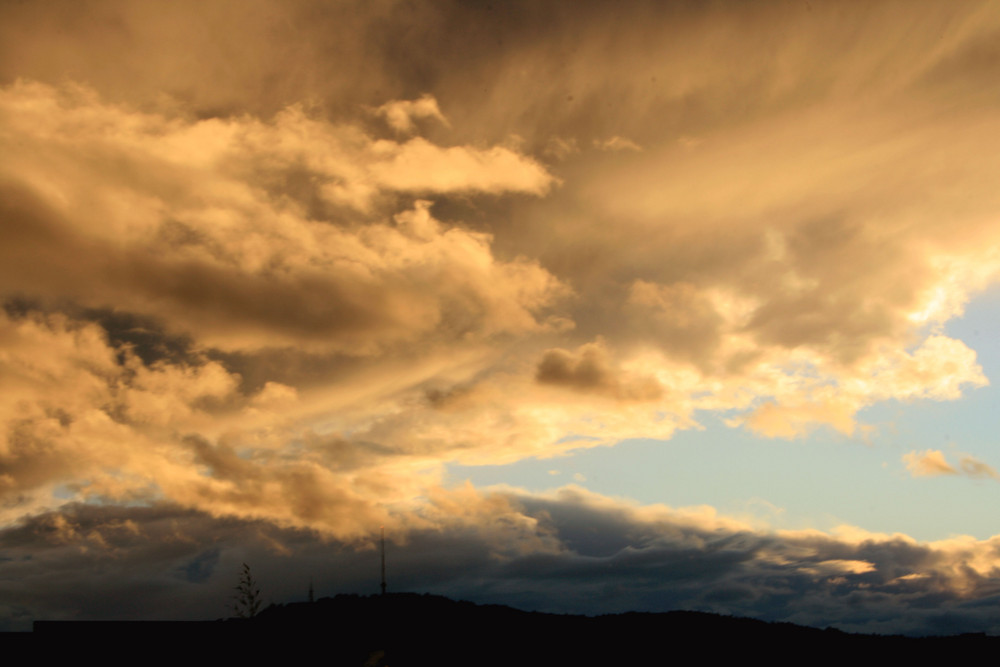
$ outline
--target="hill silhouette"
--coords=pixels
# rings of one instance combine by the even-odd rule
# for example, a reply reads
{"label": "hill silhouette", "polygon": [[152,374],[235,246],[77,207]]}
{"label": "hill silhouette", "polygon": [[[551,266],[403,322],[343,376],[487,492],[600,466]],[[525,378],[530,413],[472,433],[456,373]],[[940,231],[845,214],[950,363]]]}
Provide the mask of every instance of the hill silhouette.
{"label": "hill silhouette", "polygon": [[200,656],[226,659],[283,660],[321,661],[341,665],[624,665],[660,664],[672,660],[761,657],[782,662],[798,661],[817,653],[834,658],[863,655],[867,658],[943,657],[961,651],[970,656],[1000,647],[1000,639],[979,634],[936,638],[862,635],[697,612],[631,613],[591,617],[528,612],[497,605],[479,605],[432,595],[398,593],[381,596],[340,595],[315,601],[270,606],[254,618],[207,622],[35,622],[34,632],[8,641],[31,645],[37,656],[99,648],[106,654],[115,647],[131,646],[166,657]]}

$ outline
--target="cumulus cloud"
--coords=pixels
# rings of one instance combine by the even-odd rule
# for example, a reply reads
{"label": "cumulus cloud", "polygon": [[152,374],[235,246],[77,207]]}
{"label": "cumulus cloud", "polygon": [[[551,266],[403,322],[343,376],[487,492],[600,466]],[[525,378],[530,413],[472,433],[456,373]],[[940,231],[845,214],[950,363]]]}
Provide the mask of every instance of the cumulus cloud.
{"label": "cumulus cloud", "polygon": [[[118,501],[165,499],[215,515],[251,517],[353,537],[364,535],[373,523],[391,523],[384,505],[413,498],[436,479],[433,451],[414,463],[401,450],[350,442],[350,455],[311,434],[316,402],[331,399],[292,373],[280,379],[268,371],[269,351],[295,347],[298,358],[379,357],[367,375],[376,379],[380,363],[396,368],[396,375],[356,417],[363,423],[392,403],[407,356],[443,360],[443,346],[466,347],[472,353],[494,338],[549,330],[546,310],[570,290],[528,257],[495,258],[490,235],[435,220],[429,200],[373,211],[374,200],[394,190],[443,193],[543,191],[552,180],[537,163],[509,149],[441,148],[422,140],[402,144],[367,137],[359,128],[312,119],[296,107],[280,112],[272,121],[244,118],[192,121],[105,103],[90,89],[18,82],[0,93],[5,151],[0,163],[4,192],[3,286],[9,310],[2,317],[6,385],[0,415],[6,435],[2,466],[3,491],[11,517],[60,504],[67,494]],[[413,385],[436,372],[411,361],[403,376]],[[333,392],[364,395],[356,367],[347,383]],[[355,210],[323,209],[324,202]]]}
{"label": "cumulus cloud", "polygon": [[19,83],[3,91],[0,102],[4,131],[5,244],[3,276],[7,290],[56,299],[69,297],[91,307],[118,307],[164,319],[178,332],[222,348],[298,345],[366,351],[446,327],[464,335],[485,324],[484,333],[539,327],[535,314],[563,290],[558,280],[530,260],[497,261],[492,257],[489,235],[441,225],[429,217],[429,203],[418,202],[415,215],[347,227],[313,219],[288,192],[271,192],[275,180],[304,169],[319,200],[366,207],[383,188],[429,192],[543,190],[552,179],[535,163],[507,149],[440,148],[420,139],[404,144],[369,140],[355,129],[314,121],[295,109],[284,111],[271,123],[248,120],[183,122],[103,104],[88,90],[58,90],[39,84]]}
{"label": "cumulus cloud", "polygon": [[943,336],[929,336],[915,351],[885,350],[849,371],[840,370],[833,373],[839,384],[833,387],[824,376],[824,366],[818,366],[820,378],[809,372],[794,377],[784,376],[776,386],[775,400],[766,401],[749,412],[729,420],[732,425],[742,425],[758,433],[772,437],[796,438],[804,435],[818,425],[827,425],[847,435],[855,433],[859,426],[855,416],[860,409],[875,402],[889,399],[906,400],[930,399],[945,400],[959,398],[964,387],[977,387],[989,384],[972,350],[960,341]]}

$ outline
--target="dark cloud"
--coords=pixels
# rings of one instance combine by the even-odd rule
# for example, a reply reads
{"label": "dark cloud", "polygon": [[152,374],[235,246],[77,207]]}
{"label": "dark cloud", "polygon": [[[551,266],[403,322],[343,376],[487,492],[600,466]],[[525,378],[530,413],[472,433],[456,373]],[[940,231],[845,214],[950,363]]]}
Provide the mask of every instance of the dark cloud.
{"label": "dark cloud", "polygon": [[535,379],[538,383],[559,386],[586,393],[606,394],[613,397],[625,400],[653,401],[663,396],[663,388],[655,378],[613,369],[606,349],[602,342],[582,346],[577,353],[561,349],[552,349],[545,352],[536,368]]}
{"label": "dark cloud", "polygon": [[192,349],[192,340],[187,337],[169,334],[161,321],[141,315],[109,309],[96,309],[82,312],[78,316],[80,320],[97,322],[106,332],[109,344],[117,348],[126,348],[133,353],[146,365],[164,362],[175,364],[192,362],[197,356]]}
{"label": "dark cloud", "polygon": [[[13,296],[3,300],[2,307],[9,317],[14,320],[43,314],[50,315],[59,311],[76,321],[97,323],[104,331],[109,345],[122,351],[127,350],[147,365],[163,362],[174,364],[195,363],[201,360],[199,353],[194,351],[191,338],[169,334],[161,321],[138,314],[111,309],[83,309],[71,303],[50,303]],[[119,362],[124,363],[124,357],[120,357]]]}
{"label": "dark cloud", "polygon": [[216,548],[207,550],[202,553],[197,555],[187,563],[178,568],[186,580],[192,583],[204,583],[212,576],[220,559],[220,550]]}
{"label": "dark cloud", "polygon": [[[525,518],[538,521],[534,535],[501,523],[486,532],[473,524],[453,523],[450,528],[389,533],[388,570],[391,591],[439,592],[459,598],[555,612],[602,613],[691,609],[865,632],[950,633],[959,630],[996,631],[993,607],[1000,592],[989,572],[976,571],[969,559],[996,550],[992,543],[919,545],[908,540],[874,535],[858,540],[809,533],[768,534],[679,513],[618,505],[607,499],[569,490],[557,496],[509,495]],[[145,508],[77,505],[28,519],[0,534],[5,627],[22,627],[26,618],[212,618],[227,615],[227,602],[241,562],[249,562],[268,602],[303,600],[310,579],[320,595],[378,591],[378,558],[373,541],[361,547],[318,541],[308,532],[276,528],[268,523],[220,519],[166,505]],[[101,565],[113,557],[115,569]]]}
{"label": "dark cloud", "polygon": [[[268,601],[277,601],[308,585],[308,574],[302,574],[300,582],[288,569],[282,577],[274,576],[288,564],[273,558],[285,548],[274,537],[289,545],[315,543],[309,535],[274,530],[270,525],[221,520],[171,506],[129,507],[75,505],[57,513],[43,514],[5,531],[0,541],[9,566],[3,579],[5,593],[4,626],[11,629],[26,629],[31,620],[90,619],[110,618],[163,619],[217,618],[228,616],[232,591],[241,561],[253,562],[255,574],[270,587],[266,594]],[[115,562],[112,568],[101,566],[100,562]]]}

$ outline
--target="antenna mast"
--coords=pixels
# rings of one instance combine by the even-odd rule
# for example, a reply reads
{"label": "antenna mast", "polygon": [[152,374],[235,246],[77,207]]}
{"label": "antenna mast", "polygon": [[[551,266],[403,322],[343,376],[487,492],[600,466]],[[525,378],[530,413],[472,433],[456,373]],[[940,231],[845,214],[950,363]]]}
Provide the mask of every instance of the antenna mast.
{"label": "antenna mast", "polygon": [[383,596],[386,592],[386,581],[385,558],[385,537],[384,524],[381,528],[381,593]]}

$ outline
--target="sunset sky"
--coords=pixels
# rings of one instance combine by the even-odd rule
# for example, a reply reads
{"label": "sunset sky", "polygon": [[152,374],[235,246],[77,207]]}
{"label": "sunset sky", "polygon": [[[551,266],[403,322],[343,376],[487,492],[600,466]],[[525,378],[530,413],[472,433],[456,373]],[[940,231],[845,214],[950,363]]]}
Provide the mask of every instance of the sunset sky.
{"label": "sunset sky", "polygon": [[243,562],[250,564],[268,603],[304,600],[311,579],[318,595],[378,592],[377,535],[386,526],[390,588],[555,612],[598,613],[692,609],[866,632],[1000,632],[1000,37],[1000,4],[992,2],[694,2],[92,1],[0,2],[0,629],[29,629],[32,619],[223,618]]}

